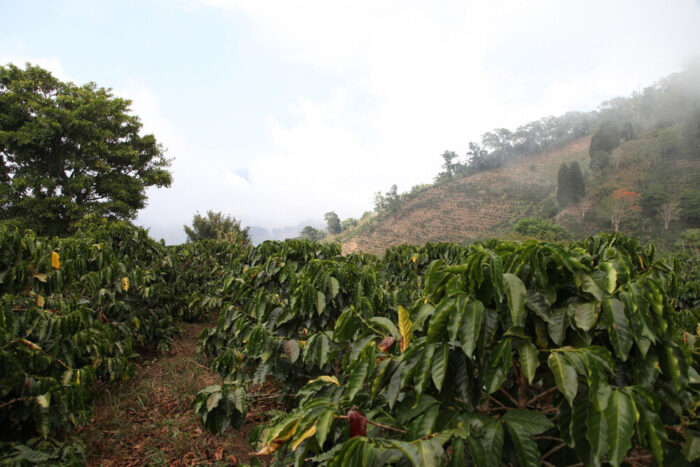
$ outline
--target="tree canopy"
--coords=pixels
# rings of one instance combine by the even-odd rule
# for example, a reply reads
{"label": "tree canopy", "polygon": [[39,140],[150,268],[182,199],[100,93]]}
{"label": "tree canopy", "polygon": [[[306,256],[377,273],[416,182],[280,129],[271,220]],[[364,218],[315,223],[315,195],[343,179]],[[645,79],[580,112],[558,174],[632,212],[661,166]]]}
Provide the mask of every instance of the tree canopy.
{"label": "tree canopy", "polygon": [[314,241],[318,241],[324,239],[324,232],[309,225],[306,225],[300,232],[299,237],[303,239]]}
{"label": "tree canopy", "polygon": [[0,68],[0,219],[50,235],[64,234],[73,230],[75,222],[89,214],[118,219],[133,219],[138,210],[146,206],[146,188],[151,186],[164,187],[170,186],[172,179],[162,147],[151,134],[140,135],[142,124],[137,116],[129,114],[131,101],[113,96],[110,89],[98,88],[93,82],[81,86],[58,80],[47,70],[27,64],[24,70],[12,65]]}
{"label": "tree canopy", "polygon": [[331,211],[324,214],[324,217],[327,223],[327,228],[329,233],[334,234],[340,233],[342,229],[340,219],[336,213]]}
{"label": "tree canopy", "polygon": [[562,163],[559,168],[557,180],[557,199],[560,209],[564,209],[579,202],[585,195],[585,186],[581,170],[578,162],[574,161],[570,164]]}
{"label": "tree canopy", "polygon": [[234,217],[209,210],[204,217],[198,211],[193,217],[192,227],[184,226],[185,232],[188,238],[188,242],[195,242],[207,239],[215,239],[228,241],[243,246],[250,244],[249,227],[241,228],[241,222]]}

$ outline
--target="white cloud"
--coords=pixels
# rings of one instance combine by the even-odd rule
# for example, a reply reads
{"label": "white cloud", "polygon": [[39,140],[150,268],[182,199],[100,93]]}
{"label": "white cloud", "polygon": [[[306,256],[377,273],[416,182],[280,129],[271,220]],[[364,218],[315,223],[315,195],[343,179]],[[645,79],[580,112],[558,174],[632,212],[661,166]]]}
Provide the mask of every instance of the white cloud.
{"label": "white cloud", "polygon": [[65,70],[60,59],[56,57],[34,57],[23,54],[6,53],[0,53],[0,66],[4,66],[8,64],[12,64],[23,69],[26,63],[30,63],[50,71],[55,77],[63,81],[75,81]]}
{"label": "white cloud", "polygon": [[439,169],[441,151],[449,148],[464,153],[468,141],[495,127],[512,127],[540,117],[576,109],[592,109],[604,98],[624,95],[678,68],[683,56],[700,51],[700,34],[694,26],[700,20],[699,9],[689,1],[677,3],[673,9],[655,2],[625,1],[612,6],[607,2],[442,2],[392,1],[288,2],[221,0],[201,0],[203,4],[246,16],[253,32],[287,60],[302,63],[335,77],[340,84],[328,99],[312,101],[302,96],[295,104],[296,120],[285,126],[271,115],[268,135],[275,149],[272,154],[260,154],[250,167],[250,192],[261,218],[288,222],[334,209],[342,216],[356,215],[371,207],[371,194],[396,182],[405,191],[413,184],[430,181]]}
{"label": "white cloud", "polygon": [[[488,2],[393,0],[311,1],[182,0],[180,5],[189,8],[218,8],[222,14],[245,19],[246,40],[261,41],[279,60],[306,66],[333,84],[317,93],[325,99],[301,95],[291,102],[278,102],[279,109],[267,117],[265,141],[246,150],[253,151],[253,161],[244,168],[232,160],[213,162],[162,112],[156,90],[136,81],[114,92],[133,99],[133,110],[169,150],[175,182],[170,190],[151,190],[148,208],[140,213],[139,220],[153,227],[155,235],[182,236],[181,225],[190,222],[194,212],[211,209],[233,214],[247,224],[271,227],[292,224],[335,210],[341,217],[356,216],[371,208],[373,191],[386,191],[393,182],[405,191],[415,184],[431,181],[439,169],[441,152],[447,148],[463,154],[469,141],[496,127],[512,127],[540,117],[576,109],[591,109],[606,98],[628,94],[679,68],[683,58],[700,52],[700,6],[691,0],[669,3],[652,1],[522,1]],[[64,72],[56,59],[48,68]],[[222,135],[221,146],[226,147],[228,135]]]}

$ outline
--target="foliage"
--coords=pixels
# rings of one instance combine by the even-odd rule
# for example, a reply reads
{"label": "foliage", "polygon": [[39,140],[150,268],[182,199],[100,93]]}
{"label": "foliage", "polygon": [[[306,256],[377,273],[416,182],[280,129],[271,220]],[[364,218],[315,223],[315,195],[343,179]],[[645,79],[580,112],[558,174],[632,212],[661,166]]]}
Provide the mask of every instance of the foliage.
{"label": "foliage", "polygon": [[534,218],[520,218],[513,228],[515,232],[526,237],[549,241],[556,241],[569,240],[572,238],[572,234],[562,226],[547,221],[542,219]]}
{"label": "foliage", "polygon": [[570,164],[562,163],[559,168],[557,180],[557,199],[560,209],[564,209],[569,206],[576,204],[584,198],[585,194],[585,185],[579,164],[575,161]]}
{"label": "foliage", "polygon": [[324,232],[309,225],[306,225],[300,232],[300,238],[308,240],[313,242],[318,241],[324,238],[325,236]]}
{"label": "foliage", "polygon": [[134,218],[137,211],[145,206],[147,186],[170,186],[171,176],[167,169],[169,163],[153,135],[140,135],[141,125],[138,117],[129,114],[130,101],[114,97],[110,91],[90,83],[82,86],[61,82],[44,69],[29,65],[23,70],[12,65],[0,68],[0,194],[0,218],[47,235],[64,235],[72,230],[75,222],[88,214],[124,219]]}
{"label": "foliage", "polygon": [[331,211],[324,214],[324,217],[327,223],[328,232],[332,234],[336,234],[340,233],[342,229],[340,220],[338,216],[335,212]]}
{"label": "foliage", "polygon": [[249,227],[241,228],[241,222],[234,217],[209,210],[204,217],[198,211],[193,218],[192,227],[187,226],[183,226],[189,243],[208,239],[213,240],[223,240],[242,247],[250,244]]}
{"label": "foliage", "polygon": [[[19,461],[25,457],[48,460],[55,455],[65,459],[80,453],[72,448],[63,448],[52,439],[89,420],[96,381],[118,381],[130,375],[137,349],[146,346],[166,349],[178,331],[177,320],[185,318],[194,319],[206,316],[192,293],[203,294],[202,288],[211,286],[216,276],[215,260],[228,261],[242,253],[230,244],[201,243],[169,248],[149,238],[146,231],[123,221],[109,222],[85,223],[79,236],[49,239],[0,227],[0,365],[3,369],[0,379],[0,416],[4,422],[0,428],[3,460]],[[191,267],[192,259],[201,265],[201,269]],[[38,453],[46,448],[51,452]],[[42,441],[31,441],[38,436]]]}
{"label": "foliage", "polygon": [[679,199],[680,217],[691,226],[700,226],[700,188],[694,188],[682,192]]}
{"label": "foliage", "polygon": [[442,166],[447,170],[438,176],[445,174],[468,174],[485,170],[492,170],[514,160],[557,148],[565,145],[592,132],[598,120],[597,112],[570,112],[558,117],[545,117],[539,120],[533,121],[519,127],[514,131],[503,128],[496,129],[483,135],[480,142],[470,142],[465,163],[453,162],[454,156],[448,161],[445,156],[455,153],[445,152],[442,156],[447,163]]}
{"label": "foliage", "polygon": [[354,218],[347,218],[341,222],[341,229],[342,231],[346,231],[357,226],[358,224],[358,220]]}
{"label": "foliage", "polygon": [[[230,306],[220,317],[216,328],[202,335],[202,346],[216,357],[214,366],[226,378],[223,386],[205,389],[197,398],[198,412],[207,418],[240,420],[245,411],[240,392],[272,375],[284,394],[293,394],[290,410],[275,417],[257,434],[259,455],[274,454],[278,462],[329,465],[441,464],[464,465],[534,464],[622,464],[634,448],[643,448],[659,465],[670,459],[696,459],[698,441],[697,402],[698,364],[693,352],[694,339],[680,330],[670,300],[680,296],[674,267],[656,259],[653,247],[641,249],[634,240],[620,235],[601,235],[568,246],[534,241],[520,243],[492,241],[467,247],[448,244],[392,247],[381,262],[367,255],[339,257],[308,244],[303,261],[285,245],[273,244],[251,251],[241,278],[230,283]],[[237,394],[229,405],[219,408],[225,394]]]}
{"label": "foliage", "polygon": [[592,138],[589,150],[590,160],[590,168],[599,173],[607,173],[611,166],[611,156],[612,150],[619,146],[621,138],[620,131],[614,122],[607,121],[602,123],[600,129]]}
{"label": "foliage", "polygon": [[669,201],[669,197],[666,191],[660,186],[657,184],[649,187],[643,191],[640,200],[641,211],[644,216],[651,218],[656,216],[661,206]]}

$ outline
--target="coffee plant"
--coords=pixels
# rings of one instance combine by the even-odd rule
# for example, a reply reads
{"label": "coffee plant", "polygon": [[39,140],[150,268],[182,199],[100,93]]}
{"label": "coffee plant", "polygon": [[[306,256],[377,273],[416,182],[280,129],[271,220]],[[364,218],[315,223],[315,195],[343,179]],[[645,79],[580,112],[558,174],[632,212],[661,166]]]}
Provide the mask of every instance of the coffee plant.
{"label": "coffee plant", "polygon": [[382,262],[361,256],[310,258],[301,266],[285,269],[288,259],[272,245],[252,250],[240,276],[231,281],[217,327],[202,335],[202,346],[215,357],[214,366],[224,377],[224,384],[207,388],[196,398],[195,407],[213,432],[240,424],[252,384],[262,384],[269,375],[288,397],[286,410],[252,433],[260,456],[272,455],[279,464],[358,465],[556,465],[640,462],[681,465],[700,459],[700,425],[698,419],[699,360],[695,335],[679,327],[679,296],[687,303],[687,289],[679,287],[673,263],[657,259],[653,247],[643,249],[633,240],[620,235],[599,235],[571,245],[531,241],[522,243],[493,241],[468,247],[449,245],[403,246],[390,249]]}
{"label": "coffee plant", "polygon": [[169,248],[149,238],[146,231],[123,222],[102,223],[73,237],[49,239],[0,227],[0,368],[0,416],[4,422],[0,428],[0,462],[14,464],[66,461],[83,456],[80,444],[60,441],[70,428],[87,422],[90,417],[95,383],[116,381],[131,375],[138,349],[149,347],[166,349],[179,331],[177,324],[180,319],[200,319],[207,316],[199,298],[208,285],[198,281],[199,276],[210,282],[222,264],[244,255],[244,251],[215,243]]}

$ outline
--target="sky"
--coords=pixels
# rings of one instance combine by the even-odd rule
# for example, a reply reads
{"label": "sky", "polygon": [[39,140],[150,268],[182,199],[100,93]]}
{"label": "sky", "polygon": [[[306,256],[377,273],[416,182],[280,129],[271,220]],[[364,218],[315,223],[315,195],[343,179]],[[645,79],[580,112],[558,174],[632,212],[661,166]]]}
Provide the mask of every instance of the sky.
{"label": "sky", "polygon": [[190,224],[195,212],[220,211],[240,219],[244,225],[272,228],[312,222],[322,225],[324,212],[334,211],[344,220],[372,209],[373,194],[397,184],[400,192],[431,181],[440,170],[442,151],[452,150],[463,156],[469,143],[493,128],[513,128],[544,116],[596,109],[602,101],[637,91],[680,69],[685,61],[700,54],[700,0],[603,0],[451,1],[371,0],[277,0],[0,0],[0,64],[32,62],[50,70],[61,79],[81,84],[92,81],[132,101],[132,112],[140,117],[146,133],[153,133],[167,150],[174,181],[170,188],[150,189],[148,206],[139,212],[136,223],[149,228],[152,236],[174,243],[184,242],[183,224]]}

